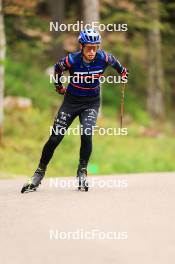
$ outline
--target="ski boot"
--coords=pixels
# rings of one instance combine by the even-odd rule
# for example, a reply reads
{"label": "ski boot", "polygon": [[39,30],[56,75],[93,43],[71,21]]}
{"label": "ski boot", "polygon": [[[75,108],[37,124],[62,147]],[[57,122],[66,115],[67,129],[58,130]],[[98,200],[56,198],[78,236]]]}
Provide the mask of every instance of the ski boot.
{"label": "ski boot", "polygon": [[21,190],[21,193],[37,191],[36,190],[38,187],[40,183],[41,185],[41,180],[42,180],[45,174],[45,170],[40,168],[37,168],[36,172],[35,170],[34,176],[30,179],[28,183],[24,184]]}
{"label": "ski boot", "polygon": [[85,168],[80,168],[82,169],[78,169],[77,174],[78,179],[79,183],[78,190],[81,190],[88,191],[89,187],[88,188],[87,173],[87,169]]}

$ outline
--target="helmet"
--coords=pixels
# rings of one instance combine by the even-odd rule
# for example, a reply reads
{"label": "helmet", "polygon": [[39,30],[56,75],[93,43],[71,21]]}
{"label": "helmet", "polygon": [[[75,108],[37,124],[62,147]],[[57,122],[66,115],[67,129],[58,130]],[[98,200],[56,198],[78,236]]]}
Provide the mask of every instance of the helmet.
{"label": "helmet", "polygon": [[100,44],[101,42],[101,37],[99,33],[93,28],[86,28],[88,29],[83,29],[85,30],[81,31],[78,39],[81,44]]}

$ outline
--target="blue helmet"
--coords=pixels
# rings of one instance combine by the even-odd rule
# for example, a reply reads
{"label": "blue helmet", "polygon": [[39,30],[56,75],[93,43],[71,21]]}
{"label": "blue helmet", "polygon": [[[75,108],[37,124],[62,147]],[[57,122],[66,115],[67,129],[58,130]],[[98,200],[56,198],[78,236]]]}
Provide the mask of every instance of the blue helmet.
{"label": "blue helmet", "polygon": [[93,28],[86,28],[88,29],[83,29],[85,30],[81,31],[78,39],[81,44],[100,44],[101,42],[101,37],[99,33]]}

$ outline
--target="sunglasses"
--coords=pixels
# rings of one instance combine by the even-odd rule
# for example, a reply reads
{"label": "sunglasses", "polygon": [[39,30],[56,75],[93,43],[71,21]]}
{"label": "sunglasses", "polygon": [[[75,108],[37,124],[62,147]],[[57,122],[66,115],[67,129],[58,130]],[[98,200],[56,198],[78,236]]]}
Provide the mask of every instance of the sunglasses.
{"label": "sunglasses", "polygon": [[99,47],[99,45],[94,45],[92,46],[84,46],[84,49],[88,52],[90,52],[92,49],[95,53]]}

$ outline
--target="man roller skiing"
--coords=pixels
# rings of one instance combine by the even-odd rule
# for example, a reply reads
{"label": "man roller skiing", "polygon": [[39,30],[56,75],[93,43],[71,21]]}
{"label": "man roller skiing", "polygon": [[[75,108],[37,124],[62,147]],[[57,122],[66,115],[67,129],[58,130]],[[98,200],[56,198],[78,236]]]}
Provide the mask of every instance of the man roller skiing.
{"label": "man roller skiing", "polygon": [[[79,179],[79,188],[84,188],[86,192],[88,190],[87,181],[87,167],[92,150],[92,132],[93,128],[96,124],[100,103],[100,84],[99,79],[109,64],[122,76],[127,77],[127,71],[113,55],[109,54],[104,51],[99,49],[99,45],[101,42],[101,36],[95,29],[90,28],[82,31],[80,34],[78,39],[80,44],[81,50],[74,53],[70,53],[56,63],[54,68],[55,74],[58,78],[55,84],[56,92],[65,96],[61,106],[58,111],[53,126],[52,133],[43,148],[39,164],[30,183],[26,183],[21,190],[21,193],[36,190],[45,174],[47,166],[53,155],[56,148],[60,143],[64,136],[64,134],[59,132],[63,127],[66,131],[75,118],[79,116],[80,123],[82,128],[79,162],[77,170],[77,176]],[[63,87],[60,78],[65,70],[69,71],[71,77],[67,88]],[[75,81],[74,75],[81,77],[79,82]],[[55,132],[57,127],[57,133],[53,133]],[[88,128],[88,134],[86,132]],[[86,81],[88,77],[88,82]]]}

